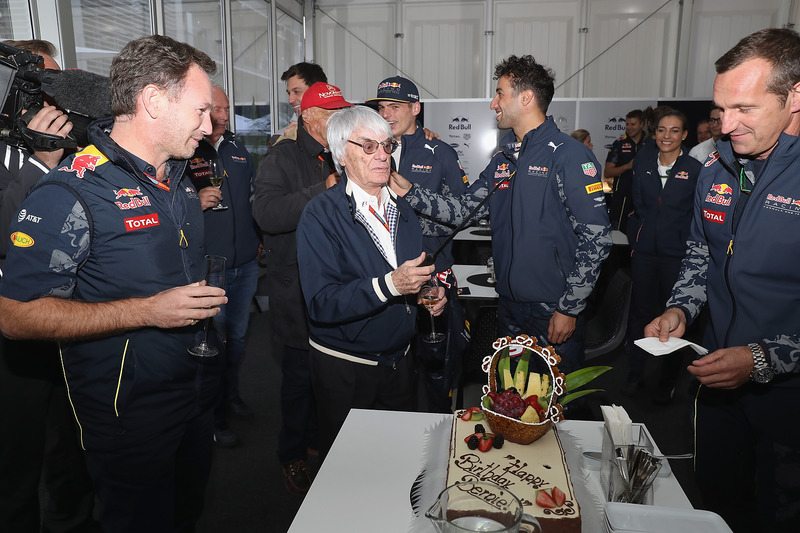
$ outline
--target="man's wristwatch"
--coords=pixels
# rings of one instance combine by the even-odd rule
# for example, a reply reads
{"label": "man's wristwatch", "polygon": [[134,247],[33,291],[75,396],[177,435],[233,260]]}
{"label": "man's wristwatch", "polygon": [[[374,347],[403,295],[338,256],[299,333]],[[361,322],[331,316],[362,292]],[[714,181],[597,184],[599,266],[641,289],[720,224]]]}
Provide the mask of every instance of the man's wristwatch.
{"label": "man's wristwatch", "polygon": [[774,371],[771,366],[767,361],[763,350],[759,344],[755,343],[752,343],[747,345],[752,352],[754,365],[750,375],[751,380],[756,383],[763,384],[769,383],[774,377]]}

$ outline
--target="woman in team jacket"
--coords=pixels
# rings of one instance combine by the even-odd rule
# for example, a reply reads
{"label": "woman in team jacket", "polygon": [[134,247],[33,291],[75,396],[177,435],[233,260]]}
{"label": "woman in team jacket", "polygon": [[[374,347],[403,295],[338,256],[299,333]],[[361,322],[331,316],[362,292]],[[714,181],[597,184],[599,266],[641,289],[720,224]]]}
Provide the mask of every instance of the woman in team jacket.
{"label": "woman in team jacket", "polygon": [[[633,212],[628,226],[632,244],[631,271],[633,284],[629,326],[630,368],[627,382],[623,388],[623,393],[632,394],[641,386],[647,354],[631,342],[643,337],[644,327],[663,312],[665,304],[678,277],[693,214],[695,186],[702,164],[691,157],[681,145],[688,133],[686,116],[678,110],[669,110],[659,118],[655,134],[655,147],[644,149],[635,158],[633,168]],[[677,352],[663,357],[660,380],[653,399],[654,403],[667,403],[671,400],[682,361],[681,353]]]}

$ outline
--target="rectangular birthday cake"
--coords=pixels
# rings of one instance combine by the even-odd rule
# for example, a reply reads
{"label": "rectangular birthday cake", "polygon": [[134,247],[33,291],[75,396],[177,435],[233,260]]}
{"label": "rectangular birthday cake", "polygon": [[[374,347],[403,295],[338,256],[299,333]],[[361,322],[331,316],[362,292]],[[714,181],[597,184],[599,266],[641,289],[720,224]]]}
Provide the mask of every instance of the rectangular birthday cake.
{"label": "rectangular birthday cake", "polygon": [[524,507],[524,512],[534,517],[540,522],[544,533],[581,533],[581,515],[560,439],[555,429],[549,431],[537,440],[527,445],[503,442],[500,448],[488,445],[490,427],[484,422],[487,438],[479,437],[480,446],[473,448],[469,443],[471,437],[477,433],[476,422],[461,420],[462,411],[455,413],[452,431],[447,479],[447,487],[457,482],[474,481],[485,481],[504,487],[520,499]]}

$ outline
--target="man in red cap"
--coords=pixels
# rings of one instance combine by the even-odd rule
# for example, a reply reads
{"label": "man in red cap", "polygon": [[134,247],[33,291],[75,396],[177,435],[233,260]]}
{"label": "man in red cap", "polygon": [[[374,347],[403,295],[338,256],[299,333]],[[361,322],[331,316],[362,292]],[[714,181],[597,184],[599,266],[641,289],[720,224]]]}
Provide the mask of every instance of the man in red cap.
{"label": "man in red cap", "polygon": [[278,343],[283,346],[281,400],[282,424],[279,436],[278,457],[282,465],[287,491],[303,497],[312,483],[306,461],[308,447],[313,444],[315,429],[312,391],[308,360],[308,333],[305,309],[299,280],[295,234],[299,218],[309,200],[337,183],[339,178],[329,151],[326,130],[327,120],[337,109],[353,106],[344,99],[338,87],[318,81],[303,94],[296,139],[283,139],[269,150],[256,175],[253,215],[263,232],[264,249],[267,253],[268,289],[272,309],[281,309],[271,314],[271,321]]}

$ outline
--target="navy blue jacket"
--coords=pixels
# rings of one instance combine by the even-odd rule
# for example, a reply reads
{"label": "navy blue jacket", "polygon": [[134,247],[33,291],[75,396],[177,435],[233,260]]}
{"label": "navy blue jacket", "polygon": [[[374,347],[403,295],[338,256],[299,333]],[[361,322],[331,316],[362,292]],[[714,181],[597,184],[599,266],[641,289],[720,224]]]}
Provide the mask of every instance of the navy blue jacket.
{"label": "navy blue jacket", "polygon": [[[598,277],[601,265],[611,247],[610,226],[596,159],[588,147],[560,131],[549,116],[546,121],[526,134],[521,143],[516,143],[513,131],[501,141],[501,149],[492,159],[473,186],[473,192],[458,198],[447,197],[413,186],[406,197],[415,209],[446,223],[457,224],[500,182],[500,187],[476,215],[476,220],[490,214],[492,234],[492,248],[497,279],[496,290],[500,296],[517,302],[544,303],[551,309],[573,316],[582,311]],[[513,155],[519,144],[519,160]]]}
{"label": "navy blue jacket", "polygon": [[[644,148],[634,160],[633,173],[633,218],[629,223],[629,233],[634,236],[632,247],[635,253],[643,253],[655,256],[682,258],[686,251],[686,241],[689,235],[693,212],[693,200],[698,178],[702,164],[684,152],[676,160],[663,187],[658,171],[658,149],[654,146]],[[635,219],[638,227],[630,226]]]}
{"label": "navy blue jacket", "polygon": [[[418,122],[414,133],[402,136],[402,148],[398,172],[411,182],[434,192],[452,196],[459,196],[467,192],[468,180],[461,166],[456,153],[452,147],[440,140],[426,140],[422,125]],[[428,255],[434,253],[452,232],[455,227],[442,224],[430,217],[421,214],[420,221],[423,232],[423,248]],[[453,266],[452,241],[436,258],[436,272],[442,272]]]}
{"label": "navy blue jacket", "polygon": [[728,140],[720,140],[701,172],[694,199],[694,214],[689,242],[680,277],[667,304],[682,308],[692,320],[696,316],[707,301],[711,318],[703,344],[710,350],[760,342],[777,374],[790,374],[792,378],[784,381],[779,377],[770,386],[800,386],[800,366],[797,355],[800,343],[800,226],[800,138],[782,133],[777,145],[767,159],[748,198],[740,189],[734,154]]}
{"label": "navy blue jacket", "polygon": [[[11,226],[19,240],[9,249],[0,295],[19,301],[30,301],[47,295],[90,302],[100,302],[150,296],[167,289],[201,280],[204,275],[203,218],[197,193],[184,174],[185,161],[168,161],[169,187],[154,183],[155,168],[119,147],[103,129],[110,126],[110,119],[93,123],[88,133],[93,144],[69,158],[43,178],[21,206],[27,216]],[[220,358],[201,360],[186,353],[201,325],[172,329],[145,328],[90,341],[61,343],[62,364],[85,449],[101,450],[115,447],[115,436],[124,431],[132,441],[153,439],[212,405],[218,387]]]}
{"label": "navy blue jacket", "polygon": [[[394,270],[376,247],[367,229],[356,217],[356,208],[349,181],[343,172],[340,183],[311,200],[305,208],[297,228],[297,244],[300,278],[309,318],[309,340],[312,346],[330,355],[366,364],[391,365],[405,353],[415,331],[416,295],[394,296],[386,282],[386,276]],[[398,265],[419,256],[422,251],[422,235],[418,219],[409,205],[392,193],[390,201],[396,205],[398,212],[395,245]]]}
{"label": "navy blue jacket", "polygon": [[215,159],[220,162],[226,174],[221,187],[223,202],[229,208],[225,210],[206,209],[204,213],[206,253],[227,257],[226,268],[230,269],[239,267],[256,259],[260,238],[252,213],[251,201],[253,172],[253,162],[249,153],[232,132],[226,131],[217,150],[204,138],[187,165],[187,172],[197,190],[210,186],[209,175],[209,161]]}

